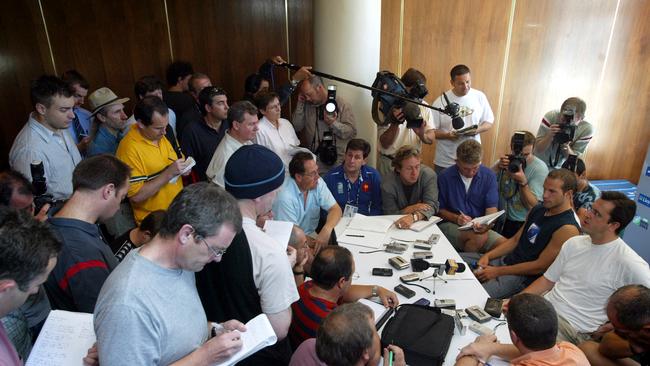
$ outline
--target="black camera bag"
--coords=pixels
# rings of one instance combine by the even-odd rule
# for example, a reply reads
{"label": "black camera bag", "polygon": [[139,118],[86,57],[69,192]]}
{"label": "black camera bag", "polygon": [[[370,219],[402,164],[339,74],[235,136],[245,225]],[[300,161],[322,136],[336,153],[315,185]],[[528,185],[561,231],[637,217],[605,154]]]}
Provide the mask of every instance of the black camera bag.
{"label": "black camera bag", "polygon": [[390,344],[398,346],[404,350],[406,363],[411,366],[430,365],[439,366],[443,364],[453,335],[454,321],[451,316],[440,313],[440,309],[432,307],[410,304],[403,304],[397,308],[393,317],[386,324],[381,335],[382,347],[386,347]]}

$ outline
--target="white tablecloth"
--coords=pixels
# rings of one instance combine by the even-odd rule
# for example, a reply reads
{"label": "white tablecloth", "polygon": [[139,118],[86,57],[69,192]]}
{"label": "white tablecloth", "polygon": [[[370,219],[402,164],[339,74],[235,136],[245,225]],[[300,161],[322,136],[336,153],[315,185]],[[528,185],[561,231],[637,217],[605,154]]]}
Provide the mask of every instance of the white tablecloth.
{"label": "white tablecloth", "polygon": [[[415,291],[416,295],[408,299],[398,293],[400,303],[412,303],[423,297],[429,300],[432,307],[435,299],[455,299],[457,309],[462,309],[474,305],[484,308],[488,295],[468,267],[464,272],[453,275],[445,275],[435,280],[435,293],[427,293],[424,289],[414,286],[405,286]],[[388,262],[388,258],[398,255],[393,253],[381,252],[362,254],[358,252],[373,250],[368,247],[339,243],[351,251],[355,259],[356,271],[359,275],[359,279],[354,280],[354,284],[377,285],[392,290],[400,283],[399,277],[413,272],[411,268],[400,270],[394,269]],[[440,234],[440,239],[432,248],[433,258],[425,260],[432,263],[443,263],[448,259],[454,259],[458,262],[462,262],[461,257],[441,232],[435,224],[419,233],[408,230],[400,230],[392,227],[386,236],[386,243],[393,237],[407,240],[426,239],[433,233]],[[454,333],[444,365],[453,365],[461,347],[471,343],[478,335],[467,328],[465,335],[460,335],[455,327]],[[496,335],[501,343],[511,343],[506,324],[497,327]],[[372,276],[372,269],[376,267],[393,268],[393,277]],[[342,218],[336,229],[338,239],[343,241],[342,235],[350,219]],[[407,251],[399,256],[410,262],[413,252],[423,250],[415,248],[411,242]],[[434,280],[430,278],[416,283],[433,290]],[[490,328],[494,327],[501,322],[494,319],[482,324]],[[422,278],[433,274],[433,267],[422,273]],[[465,317],[462,322],[467,325],[474,321]]]}

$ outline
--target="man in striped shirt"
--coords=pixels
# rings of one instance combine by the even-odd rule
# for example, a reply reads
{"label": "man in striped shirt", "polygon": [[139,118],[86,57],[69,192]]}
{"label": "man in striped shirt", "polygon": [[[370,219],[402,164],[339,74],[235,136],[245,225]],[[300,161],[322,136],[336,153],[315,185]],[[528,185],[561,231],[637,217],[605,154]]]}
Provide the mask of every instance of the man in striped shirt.
{"label": "man in striped shirt", "polygon": [[351,285],[355,268],[354,260],[350,251],[344,247],[336,246],[328,246],[320,251],[314,259],[311,268],[311,274],[312,280],[304,282],[298,289],[300,299],[292,304],[292,321],[289,331],[290,340],[293,348],[297,348],[304,340],[315,337],[321,322],[329,313],[341,303],[354,302],[362,298],[379,297],[384,306],[389,307],[397,306],[399,302],[395,293],[379,286],[365,285]]}
{"label": "man in striped shirt", "polygon": [[[569,155],[576,155],[581,158],[585,152],[588,144],[592,138],[594,132],[592,124],[584,120],[586,108],[586,103],[581,99],[577,97],[571,97],[563,102],[560,110],[553,110],[546,113],[543,118],[537,133],[534,154],[539,158],[546,163],[550,170],[559,169]],[[572,135],[569,130],[573,130]]]}
{"label": "man in striped shirt", "polygon": [[56,215],[48,220],[54,231],[58,233],[63,244],[57,263],[44,286],[53,308],[69,311],[92,313],[101,287],[111,271],[117,266],[118,262],[102,235],[96,223],[114,216],[117,211],[128,190],[130,168],[112,155],[102,154],[84,160],[74,169],[72,181],[74,191],[71,197]]}

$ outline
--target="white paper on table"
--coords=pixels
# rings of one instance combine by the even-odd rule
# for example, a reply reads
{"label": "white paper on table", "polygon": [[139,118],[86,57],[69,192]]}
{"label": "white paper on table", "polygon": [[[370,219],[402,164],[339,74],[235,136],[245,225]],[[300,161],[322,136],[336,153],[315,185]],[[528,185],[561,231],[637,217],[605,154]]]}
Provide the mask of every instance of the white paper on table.
{"label": "white paper on table", "polygon": [[266,234],[270,236],[280,243],[285,250],[287,248],[291,234],[294,225],[292,222],[275,220],[266,220],[263,230]]}
{"label": "white paper on table", "polygon": [[356,230],[384,233],[388,232],[395,220],[393,220],[385,216],[367,216],[357,213],[352,219],[348,225],[348,229],[352,229]]}
{"label": "white paper on table", "polygon": [[93,314],[89,313],[81,313],[58,310],[52,310],[46,320],[38,338],[35,343],[25,365],[30,366],[79,366],[83,365],[83,359],[87,354],[88,349],[96,342],[96,338],[93,326]]}
{"label": "white paper on table", "polygon": [[341,236],[337,236],[337,240],[339,243],[360,246],[377,249],[381,248],[383,245],[388,243],[387,238],[386,239],[387,234],[375,232],[367,231],[356,230],[348,228],[343,233]]}
{"label": "white paper on table", "polygon": [[275,344],[277,341],[277,337],[266,315],[262,313],[249,321],[246,325],[246,331],[240,333],[241,339],[243,344],[242,348],[229,359],[223,362],[215,364],[214,366],[227,366],[232,365],[268,346]]}
{"label": "white paper on table", "polygon": [[418,221],[412,224],[409,229],[416,232],[420,232],[429,227],[442,221],[442,218],[435,216],[431,216],[428,220],[424,220]]}

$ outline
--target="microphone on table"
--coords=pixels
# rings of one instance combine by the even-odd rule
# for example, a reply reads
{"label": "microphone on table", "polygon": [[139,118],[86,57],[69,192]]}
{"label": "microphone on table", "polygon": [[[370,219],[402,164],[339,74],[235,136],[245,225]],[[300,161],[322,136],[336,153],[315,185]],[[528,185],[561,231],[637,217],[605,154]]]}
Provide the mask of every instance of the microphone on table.
{"label": "microphone on table", "polygon": [[448,275],[454,275],[457,273],[461,273],[465,271],[466,267],[465,263],[458,263],[453,259],[449,259],[444,263],[430,263],[423,259],[411,259],[411,266],[414,272],[421,272],[429,268],[438,268],[439,273],[443,271]]}

